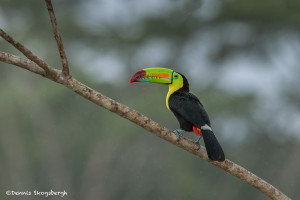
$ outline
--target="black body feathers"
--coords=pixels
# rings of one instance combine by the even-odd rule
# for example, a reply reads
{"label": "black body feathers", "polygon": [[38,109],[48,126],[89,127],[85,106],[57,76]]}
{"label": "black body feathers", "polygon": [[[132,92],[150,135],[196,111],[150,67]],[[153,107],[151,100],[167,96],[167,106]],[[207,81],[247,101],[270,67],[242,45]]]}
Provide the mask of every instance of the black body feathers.
{"label": "black body feathers", "polygon": [[195,126],[201,130],[206,148],[208,156],[211,160],[218,161],[224,161],[225,157],[224,153],[219,143],[214,134],[210,129],[211,124],[208,115],[203,106],[197,97],[189,92],[188,88],[183,88],[185,89],[180,89],[175,92],[171,94],[168,101],[170,110],[174,113],[179,122],[181,129],[187,131],[193,131],[193,126]]}

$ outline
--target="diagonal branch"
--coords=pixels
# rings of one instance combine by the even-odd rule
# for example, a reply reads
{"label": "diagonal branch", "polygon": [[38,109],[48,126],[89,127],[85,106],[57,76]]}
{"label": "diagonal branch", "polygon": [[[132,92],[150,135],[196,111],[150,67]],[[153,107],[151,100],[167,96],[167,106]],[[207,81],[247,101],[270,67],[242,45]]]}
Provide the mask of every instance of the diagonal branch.
{"label": "diagonal branch", "polygon": [[70,76],[67,77],[62,71],[53,68],[35,55],[29,50],[9,36],[0,28],[0,36],[2,37],[14,46],[26,56],[29,60],[17,56],[2,52],[0,52],[0,61],[18,66],[45,77],[63,85],[92,102],[120,116],[129,120],[154,134],[159,137],[193,154],[222,169],[232,175],[244,181],[253,187],[257,189],[272,199],[288,200],[291,199],[273,186],[249,171],[227,159],[223,162],[213,162],[208,159],[205,148],[201,146],[199,150],[197,145],[188,139],[182,138],[177,142],[177,135],[170,130],[155,122],[149,118],[122,104],[88,87]]}
{"label": "diagonal branch", "polygon": [[55,15],[54,12],[51,0],[45,0],[47,7],[51,22],[54,35],[55,39],[57,43],[58,48],[60,55],[62,66],[63,70],[62,70],[65,76],[69,75],[69,68],[67,59],[63,44],[61,37],[58,32],[58,28]]}
{"label": "diagonal branch", "polygon": [[[92,102],[122,117],[127,119],[163,139],[193,154],[222,169],[228,173],[242,180],[263,193],[272,199],[286,200],[291,199],[276,188],[270,184],[244,168],[227,159],[223,162],[214,162],[209,160],[205,148],[201,146],[198,151],[198,146],[193,142],[185,138],[181,138],[178,142],[177,139],[177,135],[170,130],[166,128],[154,121],[147,117],[124,105],[92,89],[78,81],[72,77],[68,78],[61,74],[59,70],[54,70],[54,72],[58,78],[56,79],[51,79],[51,77],[46,77],[67,87],[78,94]],[[17,56],[2,56],[6,54],[0,53],[0,60],[7,63],[16,65],[29,70],[34,66],[38,67],[30,61],[25,59],[25,60]],[[14,59],[22,60],[22,65],[28,63],[27,67],[20,66],[19,62],[15,62]]]}

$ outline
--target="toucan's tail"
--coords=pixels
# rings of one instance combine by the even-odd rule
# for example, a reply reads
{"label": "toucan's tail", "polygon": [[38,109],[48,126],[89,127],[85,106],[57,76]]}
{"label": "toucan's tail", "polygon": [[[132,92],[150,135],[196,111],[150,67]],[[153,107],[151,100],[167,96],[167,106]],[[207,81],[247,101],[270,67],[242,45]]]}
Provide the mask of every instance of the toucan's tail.
{"label": "toucan's tail", "polygon": [[225,156],[223,151],[217,139],[214,134],[211,130],[201,130],[205,145],[208,156],[210,160],[217,161],[223,161],[225,160]]}

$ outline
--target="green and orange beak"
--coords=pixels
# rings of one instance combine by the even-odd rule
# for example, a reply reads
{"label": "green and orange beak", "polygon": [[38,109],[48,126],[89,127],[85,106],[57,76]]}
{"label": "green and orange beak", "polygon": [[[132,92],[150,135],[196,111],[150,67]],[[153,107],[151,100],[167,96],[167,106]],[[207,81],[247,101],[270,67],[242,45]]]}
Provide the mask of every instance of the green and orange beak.
{"label": "green and orange beak", "polygon": [[148,69],[144,69],[137,72],[131,77],[130,82],[130,83],[137,82],[150,82],[166,84],[171,84],[172,82],[173,70],[165,68],[146,68]]}

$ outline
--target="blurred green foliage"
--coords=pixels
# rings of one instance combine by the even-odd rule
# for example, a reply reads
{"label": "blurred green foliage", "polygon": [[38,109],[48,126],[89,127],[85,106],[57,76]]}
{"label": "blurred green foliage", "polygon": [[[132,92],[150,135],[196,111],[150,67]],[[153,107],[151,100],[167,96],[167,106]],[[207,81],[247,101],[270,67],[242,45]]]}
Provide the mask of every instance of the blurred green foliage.
{"label": "blurred green foliage", "polygon": [[[193,92],[198,96],[209,112],[213,127],[227,157],[266,180],[295,200],[299,195],[300,176],[299,169],[299,103],[300,95],[298,62],[291,62],[299,57],[300,49],[299,27],[300,19],[300,6],[298,1],[254,1],[246,0],[216,1],[183,1],[173,0],[163,1],[153,0],[142,3],[138,1],[105,0],[73,1],[53,1],[54,8],[73,76],[87,85],[114,99],[135,109],[171,129],[179,128],[176,119],[165,107],[165,98],[167,87],[151,84],[128,84],[130,76],[140,68],[158,66],[172,68],[187,75]],[[42,199],[38,196],[20,197],[4,195],[6,190],[24,191],[31,190],[50,191],[67,191],[68,195],[64,199],[248,199],[265,199],[262,194],[234,177],[186,152],[155,137],[143,129],[97,106],[65,88],[14,66],[0,62],[0,199]],[[60,63],[45,4],[41,1],[2,0],[0,7],[0,27],[53,66],[59,68]],[[20,55],[15,49],[0,39],[0,50]],[[243,85],[238,80],[247,80],[250,76],[258,77]],[[192,134],[186,133],[186,137],[193,138]],[[239,69],[246,69],[239,74]]]}

